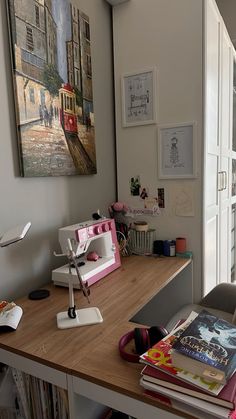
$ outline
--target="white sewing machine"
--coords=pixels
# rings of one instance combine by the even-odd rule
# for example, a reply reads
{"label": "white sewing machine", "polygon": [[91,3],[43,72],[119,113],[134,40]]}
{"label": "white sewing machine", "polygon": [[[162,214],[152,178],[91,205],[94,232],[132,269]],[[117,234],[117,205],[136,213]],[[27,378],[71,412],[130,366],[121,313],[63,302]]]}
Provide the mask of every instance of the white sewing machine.
{"label": "white sewing machine", "polygon": [[[83,223],[72,225],[59,229],[59,242],[63,253],[68,254],[68,238],[70,238],[73,250],[78,260],[78,265],[82,280],[90,286],[120,266],[120,261],[119,246],[117,240],[115,224],[113,219],[102,218],[102,219],[94,221],[87,221]],[[67,264],[52,271],[52,280],[55,285],[68,286],[68,279],[72,276],[74,277],[73,286],[75,288],[80,288],[79,282],[75,268],[71,267],[69,271],[69,265]]]}

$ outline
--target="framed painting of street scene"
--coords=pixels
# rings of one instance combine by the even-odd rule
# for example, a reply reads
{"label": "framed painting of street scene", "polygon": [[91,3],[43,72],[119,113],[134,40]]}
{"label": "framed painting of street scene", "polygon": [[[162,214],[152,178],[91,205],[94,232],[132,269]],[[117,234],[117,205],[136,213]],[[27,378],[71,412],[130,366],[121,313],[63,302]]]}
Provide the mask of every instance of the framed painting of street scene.
{"label": "framed painting of street scene", "polygon": [[96,156],[92,80],[90,29],[89,17],[68,0],[6,0],[9,20],[9,27],[12,56],[13,77],[16,111],[17,136],[20,159],[21,175],[25,177],[71,175],[87,175],[96,173]]}

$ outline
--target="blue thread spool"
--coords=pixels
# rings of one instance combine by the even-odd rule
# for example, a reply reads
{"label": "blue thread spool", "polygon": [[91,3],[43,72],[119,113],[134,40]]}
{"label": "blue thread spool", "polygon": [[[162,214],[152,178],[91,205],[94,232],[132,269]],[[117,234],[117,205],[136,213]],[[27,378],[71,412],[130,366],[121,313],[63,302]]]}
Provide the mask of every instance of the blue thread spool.
{"label": "blue thread spool", "polygon": [[163,243],[163,252],[164,256],[175,256],[175,241],[171,240],[165,240]]}
{"label": "blue thread spool", "polygon": [[171,240],[164,240],[163,245],[163,252],[164,256],[170,256],[170,246]]}

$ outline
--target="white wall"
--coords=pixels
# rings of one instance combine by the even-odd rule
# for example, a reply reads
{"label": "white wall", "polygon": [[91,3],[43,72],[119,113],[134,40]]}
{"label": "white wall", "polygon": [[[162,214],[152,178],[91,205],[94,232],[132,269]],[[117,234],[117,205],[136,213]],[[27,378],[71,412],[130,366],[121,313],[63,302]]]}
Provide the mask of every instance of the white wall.
{"label": "white wall", "polygon": [[[194,292],[196,300],[201,296],[201,247],[202,233],[201,216],[202,194],[201,188],[202,176],[202,44],[202,1],[190,0],[132,0],[113,9],[114,24],[116,111],[118,177],[118,192],[119,200],[130,203],[129,181],[132,176],[140,174],[144,186],[148,185],[150,194],[156,195],[157,187],[164,187],[166,194],[166,208],[162,215],[155,217],[144,217],[151,227],[156,227],[158,239],[174,239],[179,236],[187,237],[187,249],[193,251],[194,259]],[[155,66],[157,68],[158,78],[157,90],[158,120],[159,124],[176,123],[197,121],[197,178],[193,180],[159,180],[157,173],[157,125],[151,125],[123,128],[121,122],[121,77],[123,73],[130,73]],[[175,189],[179,185],[190,185],[193,191],[194,199],[194,217],[177,217],[174,212],[172,199]]]}
{"label": "white wall", "polygon": [[57,237],[59,227],[78,222],[91,218],[91,214],[99,208],[103,214],[107,214],[107,206],[114,201],[116,195],[113,115],[114,117],[113,100],[113,93],[111,27],[110,7],[104,0],[81,0],[76,4],[90,17],[93,76],[93,85],[96,132],[97,170],[97,175],[47,178],[23,178],[19,177],[17,146],[15,127],[12,84],[10,67],[9,46],[4,1],[0,1],[0,66],[1,70],[0,85],[1,98],[0,113],[1,138],[0,145],[0,235],[9,228],[29,220],[33,223],[29,234],[22,242],[0,250],[0,290],[1,298],[13,299],[51,280],[51,269],[63,262],[53,257],[53,250],[60,250]]}

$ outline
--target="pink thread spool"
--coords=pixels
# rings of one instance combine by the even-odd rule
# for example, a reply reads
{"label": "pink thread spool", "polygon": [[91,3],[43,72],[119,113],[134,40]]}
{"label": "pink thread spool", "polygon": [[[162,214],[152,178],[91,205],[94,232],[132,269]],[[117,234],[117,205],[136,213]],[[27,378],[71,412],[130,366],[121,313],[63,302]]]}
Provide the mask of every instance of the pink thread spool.
{"label": "pink thread spool", "polygon": [[177,237],[179,238],[176,238],[176,253],[182,253],[186,252],[186,239],[181,237]]}

